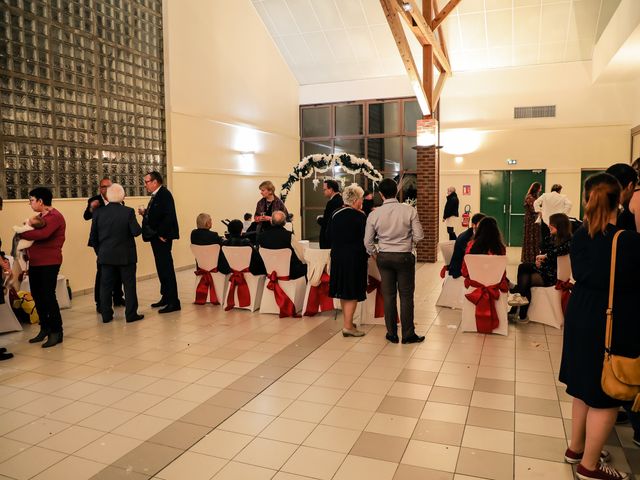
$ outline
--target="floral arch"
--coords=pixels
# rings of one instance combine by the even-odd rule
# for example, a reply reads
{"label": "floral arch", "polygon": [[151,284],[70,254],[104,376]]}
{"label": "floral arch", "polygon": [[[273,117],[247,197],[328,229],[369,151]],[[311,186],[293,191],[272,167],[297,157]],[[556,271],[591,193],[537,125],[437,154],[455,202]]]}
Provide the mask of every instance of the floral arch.
{"label": "floral arch", "polygon": [[340,167],[348,173],[353,175],[361,173],[375,182],[380,182],[383,178],[382,174],[374,168],[370,161],[366,159],[356,157],[355,155],[343,153],[344,154],[315,154],[304,157],[294,168],[281,188],[280,197],[284,203],[293,185],[293,184],[301,180],[309,178],[313,175],[326,172],[334,167]]}

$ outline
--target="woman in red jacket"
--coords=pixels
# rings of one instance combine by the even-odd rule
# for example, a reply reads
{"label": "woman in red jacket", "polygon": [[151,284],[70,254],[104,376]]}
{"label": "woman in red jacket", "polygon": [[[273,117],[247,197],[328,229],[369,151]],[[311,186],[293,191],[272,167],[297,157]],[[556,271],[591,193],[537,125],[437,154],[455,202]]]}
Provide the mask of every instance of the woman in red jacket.
{"label": "woman in red jacket", "polygon": [[64,218],[61,213],[51,206],[53,196],[51,191],[44,187],[38,187],[29,192],[29,202],[33,211],[37,212],[39,216],[46,220],[43,228],[20,233],[21,238],[34,241],[33,245],[28,249],[29,261],[29,280],[31,292],[40,318],[40,333],[35,337],[29,340],[30,343],[42,342],[46,338],[43,348],[51,347],[63,341],[62,319],[56,296],[56,289],[57,277],[62,261],[62,247],[64,243],[66,226]]}

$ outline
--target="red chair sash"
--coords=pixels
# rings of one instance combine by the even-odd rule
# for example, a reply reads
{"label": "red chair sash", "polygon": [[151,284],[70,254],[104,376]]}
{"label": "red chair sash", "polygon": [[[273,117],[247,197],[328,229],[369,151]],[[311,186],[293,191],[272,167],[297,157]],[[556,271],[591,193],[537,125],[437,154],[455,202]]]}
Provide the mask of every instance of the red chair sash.
{"label": "red chair sash", "polygon": [[508,283],[505,275],[498,284],[486,286],[476,281],[469,278],[465,279],[465,288],[473,287],[476,289],[464,296],[476,306],[475,317],[476,315],[476,325],[478,333],[492,333],[499,325],[499,319],[495,304],[495,301],[499,299],[501,292],[508,292]]}
{"label": "red chair sash", "polygon": [[329,295],[329,287],[330,277],[326,270],[321,277],[319,285],[310,287],[306,310],[304,314],[306,316],[313,316],[319,312],[329,311],[334,309],[334,304],[333,300]]}
{"label": "red chair sash", "polygon": [[440,272],[440,276],[443,280],[444,279],[448,271],[449,267],[449,265],[444,265],[441,270]]}
{"label": "red chair sash", "polygon": [[384,317],[384,300],[381,287],[381,281],[370,275],[368,277],[367,293],[371,293],[375,290],[376,294],[375,299],[375,303],[374,318]]}
{"label": "red chair sash", "polygon": [[567,308],[569,299],[571,295],[572,289],[574,285],[570,280],[564,281],[558,280],[554,288],[561,291],[561,303],[563,315],[566,315]]}
{"label": "red chair sash", "polygon": [[218,271],[217,267],[209,271],[203,269],[198,267],[198,269],[194,272],[196,276],[200,276],[200,280],[196,288],[195,304],[202,305],[206,304],[207,296],[209,296],[211,303],[218,306],[220,303],[217,297],[213,280],[211,273],[217,273]]}
{"label": "red chair sash", "polygon": [[268,282],[267,285],[267,289],[273,291],[276,303],[280,309],[279,318],[292,317],[300,318],[300,315],[296,313],[295,305],[282,288],[279,283],[280,280],[285,281],[289,281],[289,276],[278,277],[277,273],[274,271],[267,275]]}
{"label": "red chair sash", "polygon": [[238,297],[239,307],[248,307],[251,303],[251,298],[250,293],[244,274],[250,271],[248,267],[240,271],[232,270],[229,282],[229,290],[227,298],[227,304],[225,308],[225,312],[235,307],[235,299],[236,287],[238,292]]}

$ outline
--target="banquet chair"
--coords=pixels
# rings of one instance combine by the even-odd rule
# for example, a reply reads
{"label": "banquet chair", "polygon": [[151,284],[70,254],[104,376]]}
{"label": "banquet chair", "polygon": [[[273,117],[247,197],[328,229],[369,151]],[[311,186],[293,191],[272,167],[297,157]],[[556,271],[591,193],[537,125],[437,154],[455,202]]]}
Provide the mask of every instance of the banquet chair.
{"label": "banquet chair", "polygon": [[224,306],[225,310],[229,310],[233,308],[240,308],[254,311],[258,309],[261,301],[262,291],[265,279],[265,275],[254,275],[250,273],[249,269],[253,248],[249,246],[234,247],[230,246],[223,246],[222,251],[232,271],[227,283],[227,292],[225,295]]}
{"label": "banquet chair", "polygon": [[304,251],[305,260],[307,265],[307,287],[305,293],[302,311],[304,316],[312,316],[327,311],[332,311],[340,308],[339,300],[329,297],[330,249],[324,249],[312,248],[306,247]]}
{"label": "banquet chair", "polygon": [[196,286],[195,303],[203,305],[209,300],[212,304],[217,305],[223,303],[227,289],[227,281],[229,276],[218,271],[219,256],[221,249],[220,245],[216,244],[210,245],[197,245],[191,244],[190,248],[196,260]]}
{"label": "banquet chair", "polygon": [[[472,283],[465,291],[465,296],[463,303],[460,330],[466,332],[495,333],[502,335],[508,335],[507,302],[508,287],[505,275],[507,260],[506,255],[486,255],[466,254],[465,261],[469,274],[469,280],[465,283]],[[498,321],[497,328],[478,328],[479,324],[484,326],[489,318],[493,318],[494,314]],[[472,302],[471,299],[477,300],[477,304]]]}
{"label": "banquet chair", "polygon": [[279,314],[280,318],[300,316],[297,314],[302,311],[306,286],[306,280],[304,276],[294,279],[289,279],[291,255],[293,254],[292,250],[287,248],[279,249],[272,249],[260,248],[259,252],[265,265],[267,276],[263,289],[259,312],[266,313]]}
{"label": "banquet chair", "polygon": [[[21,325],[10,306],[10,300],[8,292],[8,282],[3,285],[7,287],[7,290],[4,298],[5,302],[0,305],[0,333],[4,333],[23,330]],[[6,255],[11,268],[14,260],[12,256]]]}
{"label": "banquet chair", "polygon": [[444,278],[442,285],[441,292],[436,302],[436,306],[445,307],[455,309],[462,309],[465,291],[464,282],[464,278],[461,276],[457,278],[452,277],[448,272],[448,268],[453,254],[455,241],[439,242],[439,247],[443,255],[445,265],[441,271],[441,277]]}
{"label": "banquet chair", "polygon": [[571,266],[569,254],[557,258],[557,278],[558,282],[555,286],[543,287],[533,287],[531,290],[531,299],[528,311],[528,317],[530,321],[547,325],[560,329],[564,322],[564,312],[563,303],[565,307],[571,292]]}

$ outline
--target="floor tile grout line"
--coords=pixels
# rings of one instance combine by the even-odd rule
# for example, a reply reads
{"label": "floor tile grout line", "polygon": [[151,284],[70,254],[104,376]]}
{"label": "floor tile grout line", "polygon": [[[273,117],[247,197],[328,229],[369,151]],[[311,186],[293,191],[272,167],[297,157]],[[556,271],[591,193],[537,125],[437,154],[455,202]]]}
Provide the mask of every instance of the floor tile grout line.
{"label": "floor tile grout line", "polygon": [[[269,379],[273,380],[265,387],[257,393],[253,393],[253,397],[245,402],[242,406],[236,408],[234,412],[228,416],[227,416],[225,420],[227,419],[235,413],[241,410],[241,408],[251,401],[261,393],[272,385],[297,365],[319,348],[325,343],[331,339],[333,335],[331,335],[325,340],[321,343],[313,350],[303,357],[295,364],[287,369],[285,372],[275,379]],[[319,325],[313,328],[313,329],[290,344],[287,347],[298,342],[303,338],[311,334],[315,331],[321,329],[326,328],[331,321],[334,325],[337,318],[337,311],[334,315],[333,319],[329,318]],[[156,475],[165,468],[171,463],[175,461],[198,442],[204,438],[204,436],[200,438],[186,449],[185,449],[179,455],[157,471],[150,476],[154,476]],[[120,468],[116,464],[119,460],[127,455],[132,452],[129,452],[110,464],[107,468],[112,467],[116,468]],[[217,428],[221,424],[225,421],[223,419],[207,433],[207,435]],[[98,472],[98,474],[94,475],[91,479],[99,479],[101,472]],[[208,400],[204,402],[201,402],[201,405],[206,403],[214,397],[217,393]],[[142,443],[153,443],[148,440]],[[173,424],[181,420],[179,419],[173,422]],[[263,364],[265,362],[261,362],[258,366]],[[249,375],[245,374],[239,378]],[[329,331],[333,331],[332,327]],[[181,418],[189,414],[187,413]],[[183,422],[186,423],[191,423],[189,422]]]}

